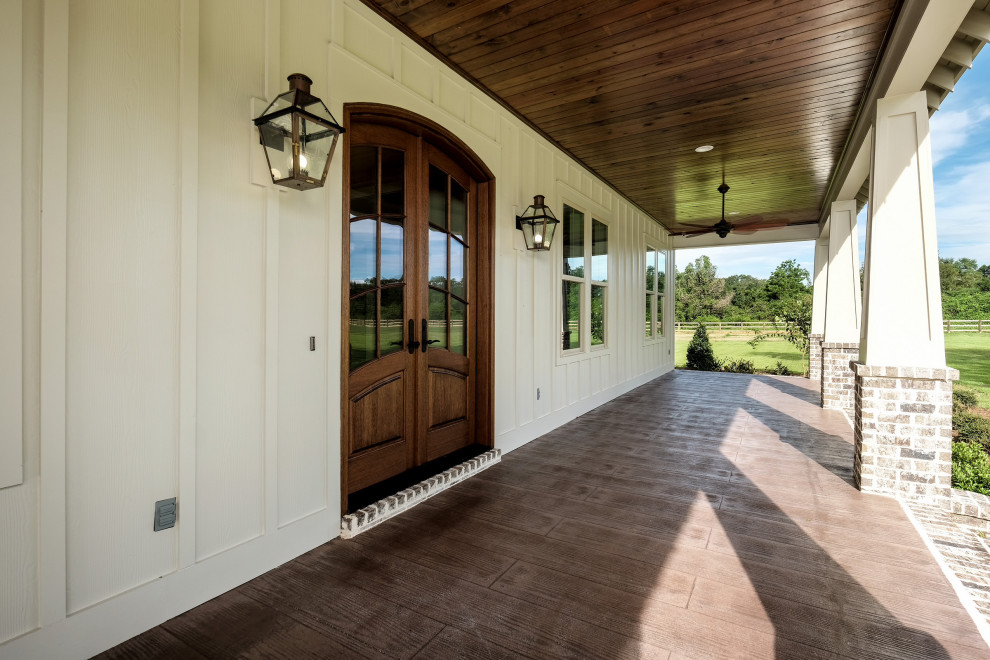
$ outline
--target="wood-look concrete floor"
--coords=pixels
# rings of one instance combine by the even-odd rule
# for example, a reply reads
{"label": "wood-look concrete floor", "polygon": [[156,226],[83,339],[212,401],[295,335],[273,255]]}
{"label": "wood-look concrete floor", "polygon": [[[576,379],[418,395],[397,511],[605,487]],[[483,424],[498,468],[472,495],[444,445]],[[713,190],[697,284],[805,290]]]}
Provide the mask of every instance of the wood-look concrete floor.
{"label": "wood-look concrete floor", "polygon": [[335,540],[109,651],[105,657],[442,658],[920,658],[989,658],[990,651],[897,501],[859,493],[852,485],[852,432],[842,413],[820,410],[814,385],[805,379],[676,371],[635,390],[505,456],[502,463],[351,541]]}

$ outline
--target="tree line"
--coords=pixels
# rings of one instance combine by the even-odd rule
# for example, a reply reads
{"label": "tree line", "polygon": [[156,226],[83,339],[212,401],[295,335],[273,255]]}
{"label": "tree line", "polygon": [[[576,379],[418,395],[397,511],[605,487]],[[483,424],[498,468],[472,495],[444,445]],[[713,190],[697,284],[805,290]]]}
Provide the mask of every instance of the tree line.
{"label": "tree line", "polygon": [[940,258],[939,262],[941,285],[943,317],[947,319],[990,319],[990,265],[978,266],[976,260],[969,258],[952,259],[948,258]]}
{"label": "tree line", "polygon": [[[703,321],[778,321],[786,319],[810,323],[813,290],[810,273],[793,259],[783,261],[766,280],[749,275],[718,276],[717,269],[708,256],[701,256],[676,273],[675,319],[680,322]],[[990,319],[990,265],[979,266],[976,260],[968,258],[940,258],[940,269],[943,317],[947,319]]]}
{"label": "tree line", "polygon": [[810,319],[812,288],[809,272],[792,259],[782,262],[766,280],[749,275],[734,275],[723,278],[717,275],[717,269],[708,256],[700,256],[676,274],[675,319],[680,322],[697,321],[772,321],[783,316],[789,316],[805,308]]}

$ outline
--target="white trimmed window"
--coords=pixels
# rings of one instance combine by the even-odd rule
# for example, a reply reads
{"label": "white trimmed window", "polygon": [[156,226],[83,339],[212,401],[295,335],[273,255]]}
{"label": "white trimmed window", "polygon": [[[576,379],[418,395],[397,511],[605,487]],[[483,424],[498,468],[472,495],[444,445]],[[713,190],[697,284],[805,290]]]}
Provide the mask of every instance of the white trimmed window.
{"label": "white trimmed window", "polygon": [[666,273],[666,255],[664,251],[647,244],[645,255],[645,288],[646,292],[645,323],[645,337],[646,341],[656,340],[663,336],[663,313]]}
{"label": "white trimmed window", "polygon": [[562,250],[562,314],[561,349],[564,355],[607,346],[608,290],[608,225],[584,212],[565,204],[563,208],[561,236]]}

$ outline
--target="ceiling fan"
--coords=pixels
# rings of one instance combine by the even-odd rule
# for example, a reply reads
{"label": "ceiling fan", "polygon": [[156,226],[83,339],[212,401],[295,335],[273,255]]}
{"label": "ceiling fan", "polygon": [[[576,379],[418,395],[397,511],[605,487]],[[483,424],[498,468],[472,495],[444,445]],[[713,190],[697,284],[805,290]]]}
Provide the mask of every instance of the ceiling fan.
{"label": "ceiling fan", "polygon": [[725,196],[730,187],[723,181],[717,190],[722,196],[722,213],[720,221],[710,227],[699,230],[679,233],[674,235],[682,237],[691,237],[715,232],[721,238],[725,238],[729,233],[734,231],[740,235],[751,234],[760,230],[783,227],[788,225],[788,220],[780,220],[764,224],[762,216],[755,216],[742,223],[732,224],[725,220]]}

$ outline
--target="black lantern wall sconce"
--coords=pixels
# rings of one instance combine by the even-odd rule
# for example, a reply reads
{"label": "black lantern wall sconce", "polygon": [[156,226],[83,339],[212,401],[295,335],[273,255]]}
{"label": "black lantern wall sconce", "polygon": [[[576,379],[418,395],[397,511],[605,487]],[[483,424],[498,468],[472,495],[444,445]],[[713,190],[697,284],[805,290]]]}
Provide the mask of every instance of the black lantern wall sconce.
{"label": "black lantern wall sconce", "polygon": [[516,228],[522,231],[527,250],[540,251],[550,251],[555,230],[559,222],[550,209],[545,203],[543,195],[535,195],[533,204],[528,207],[521,216],[516,216]]}
{"label": "black lantern wall sconce", "polygon": [[338,124],[322,100],[310,93],[311,79],[299,72],[288,76],[290,89],[276,98],[254,122],[260,133],[273,183],[300,190],[323,187],[338,139],[344,128]]}

